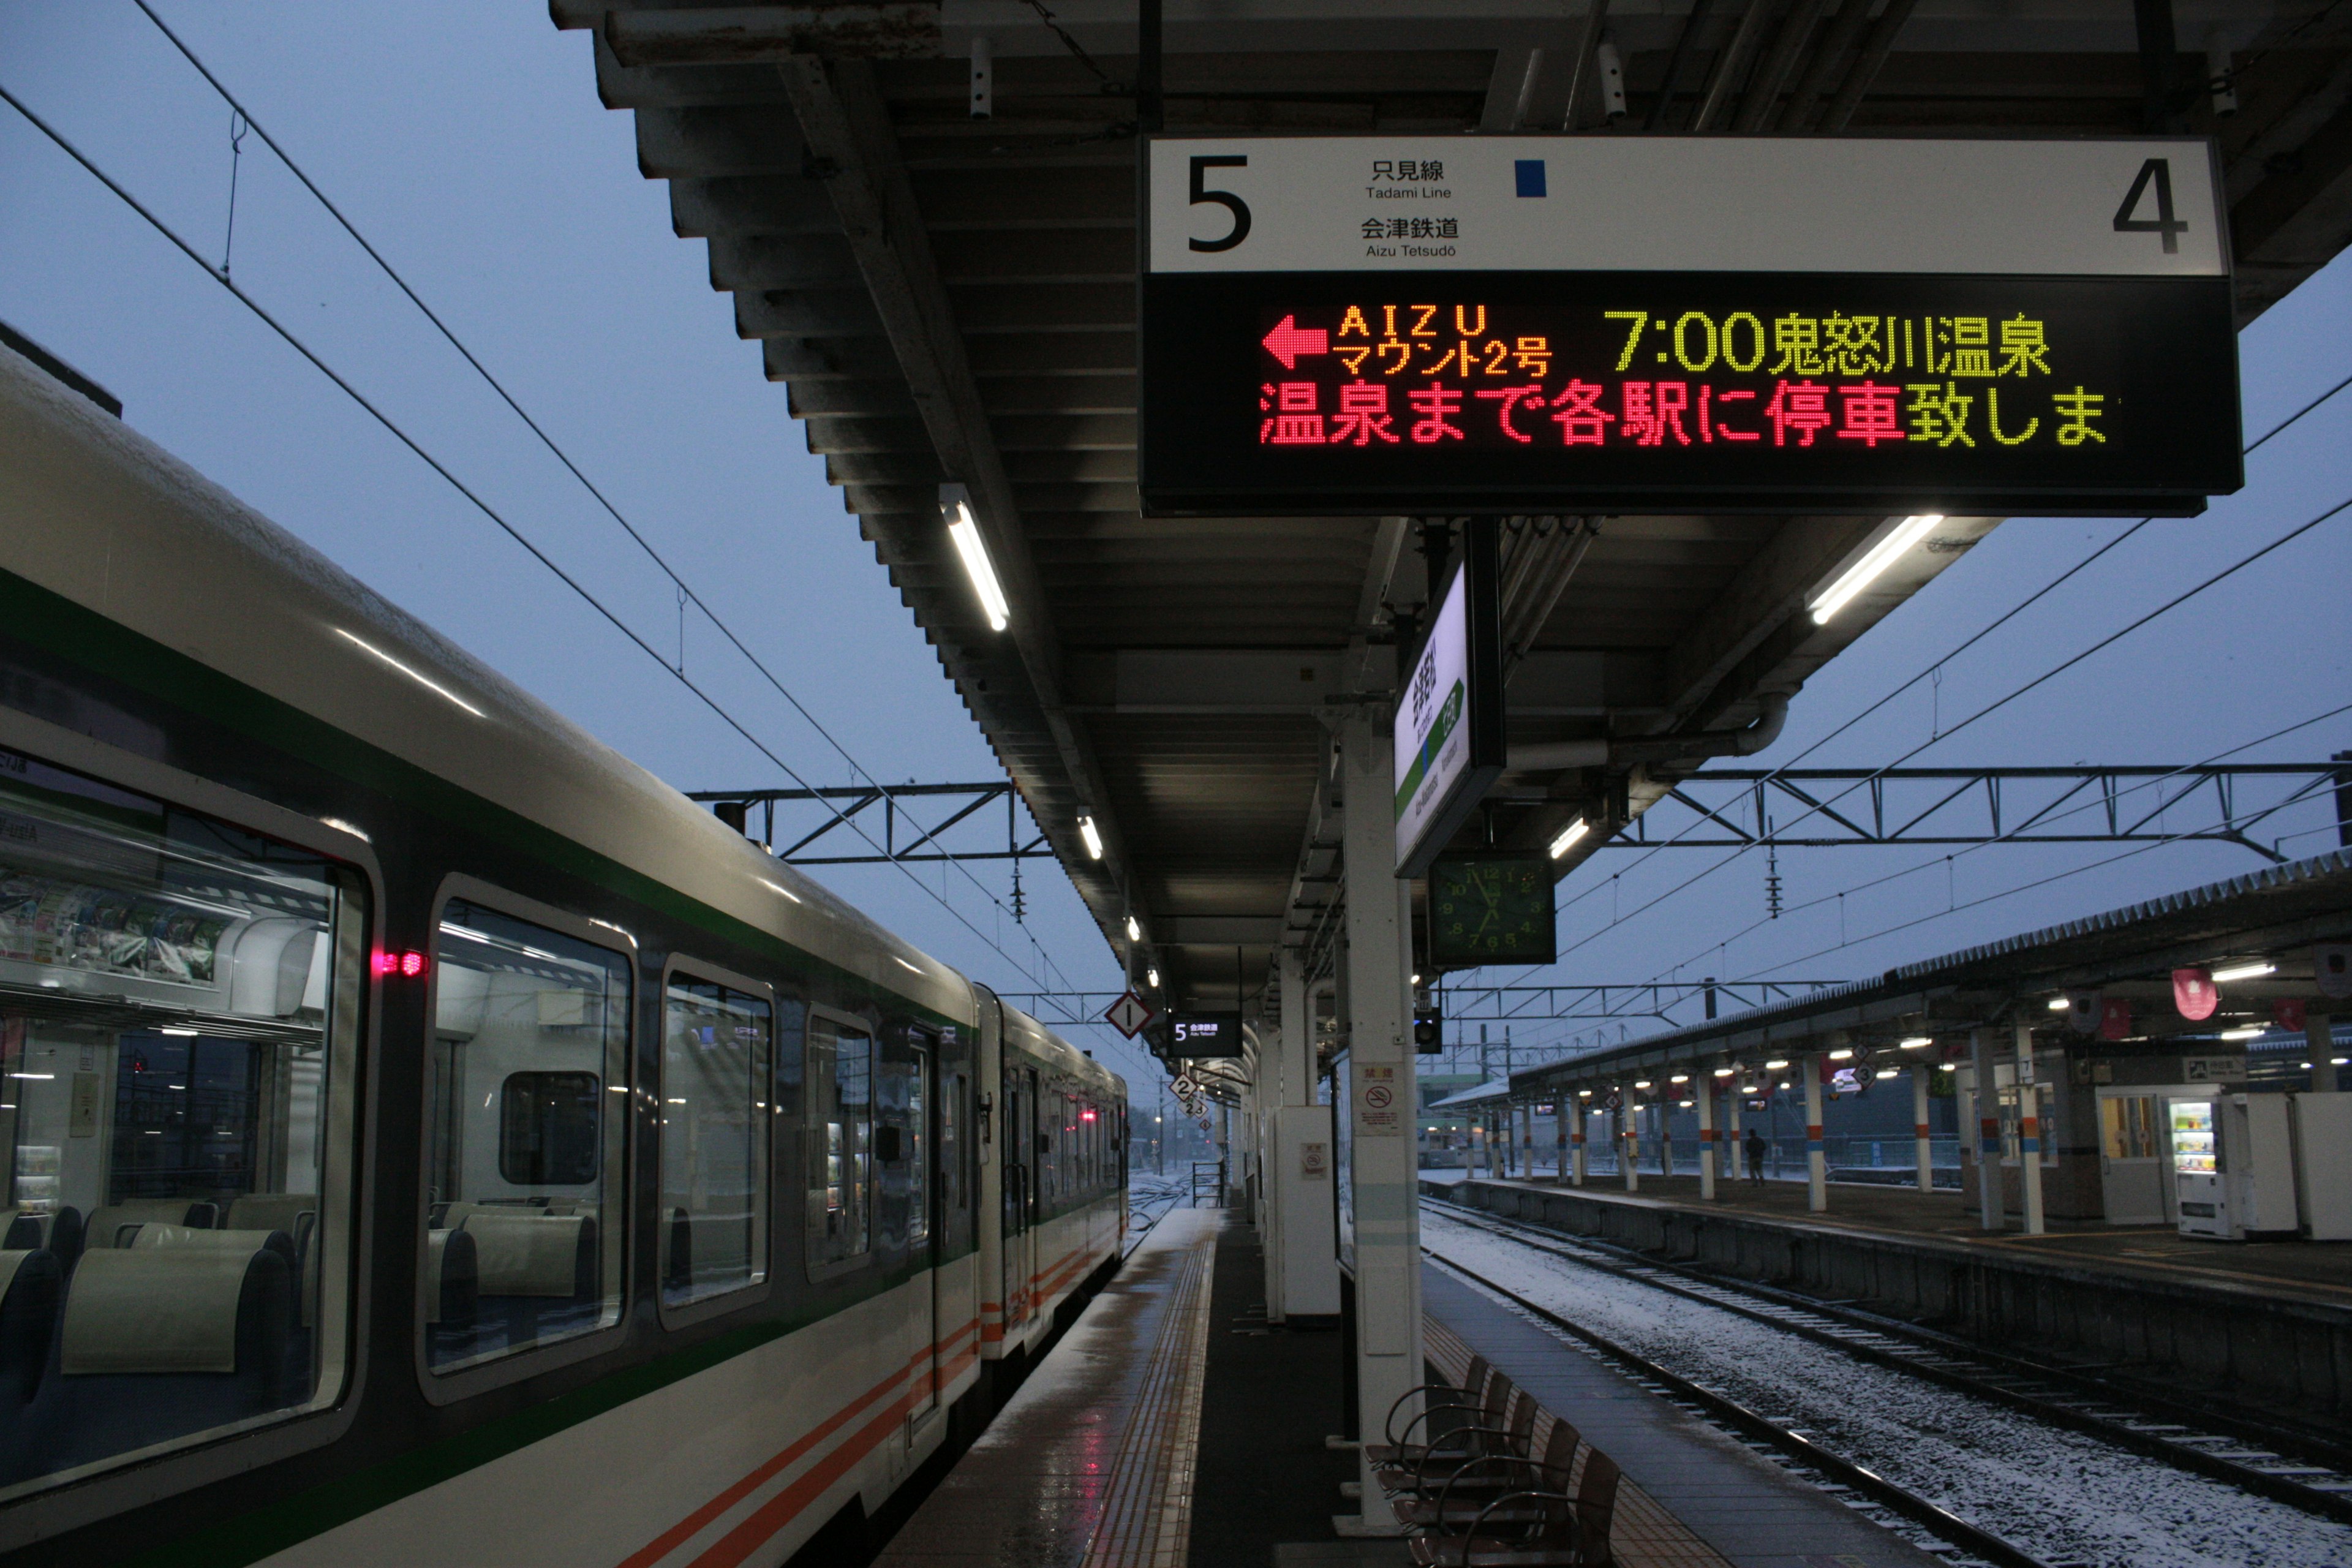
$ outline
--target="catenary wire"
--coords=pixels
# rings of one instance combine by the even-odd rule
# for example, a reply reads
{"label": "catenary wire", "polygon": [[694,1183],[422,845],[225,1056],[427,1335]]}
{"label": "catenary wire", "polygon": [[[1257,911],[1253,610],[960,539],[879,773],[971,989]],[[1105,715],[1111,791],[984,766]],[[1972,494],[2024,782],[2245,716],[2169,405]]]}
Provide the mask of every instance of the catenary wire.
{"label": "catenary wire", "polygon": [[[1776,962],[1777,968],[1867,942],[1876,938],[1938,919],[2121,861],[2148,851],[2167,847],[2192,836],[2189,833],[2170,835],[2151,843],[2137,846],[2128,851],[2071,868],[2037,880],[1999,891],[1962,903],[1956,903],[1940,911],[1934,911],[1896,926],[1885,927],[1798,959]],[[2352,703],[2347,703],[2224,750],[2164,776],[2130,786],[2133,791],[2156,785],[2199,767],[2205,766],[2352,711]],[[1945,865],[1948,861],[2002,842],[1996,839],[1958,851],[1954,855],[1926,862],[1790,907],[1790,911],[1821,906],[1846,894],[1861,891]],[[1673,973],[1696,961],[1696,957],[1744,938],[1769,921],[1758,921],[1706,949],[1698,955],[1685,960],[1665,973]],[[2252,819],[2255,821],[2308,799],[2316,784],[2257,812]],[[1721,984],[1756,984],[1764,977],[1759,972],[1727,977]],[[2102,803],[2091,802],[2059,814],[2053,820],[2095,807]],[[2306,837],[2313,833],[2338,831],[2333,824],[2326,826],[2286,836],[2290,838]],[[1550,1039],[1537,1044],[1550,1044]]]}
{"label": "catenary wire", "polygon": [[[241,303],[473,506],[547,569],[776,767],[802,787],[813,787],[787,763],[698,684],[671,664],[638,633],[467,485],[234,281],[221,275],[184,239],[8,89],[0,84],[0,100],[8,104]],[[891,861],[907,878],[1021,973],[1042,985],[1042,979],[899,861]],[[877,851],[883,847],[854,822],[851,828]]]}
{"label": "catenary wire", "polygon": [[[889,787],[854,756],[643,534],[462,341],[184,41],[160,16],[147,0],[132,2],[212,89],[235,111],[328,214],[653,563],[812,728],[850,765],[854,775],[862,774],[888,800],[898,803]],[[1000,909],[1003,901],[961,862],[950,862]],[[1068,979],[1032,933],[1030,939],[1044,962],[1068,985]]]}
{"label": "catenary wire", "polygon": [[[2130,622],[2123,627],[2066,658],[1885,765],[1874,777],[1916,756],[2014,701],[2200,594],[2352,508],[2352,496],[2339,502]],[[1676,896],[1748,854],[1752,847],[1742,848],[1661,893],[1566,950],[1572,952],[1621,924]],[[1864,779],[1798,816],[1798,823],[1871,782]]]}
{"label": "catenary wire", "polygon": [[[2156,521],[2151,517],[2143,517],[1906,680],[1774,768],[1771,777],[1778,777],[1914,688]],[[2352,375],[2347,375],[2305,403],[2244,447],[2241,456],[2251,456],[2352,385]],[[1620,877],[1636,868],[1698,827],[1695,826],[1650,849],[1611,875]],[[1795,818],[1790,827],[1871,782],[1866,778]],[[1596,893],[1607,883],[1596,881],[1560,906],[1561,913]],[[1708,873],[1746,855],[1745,847],[1708,869]]]}

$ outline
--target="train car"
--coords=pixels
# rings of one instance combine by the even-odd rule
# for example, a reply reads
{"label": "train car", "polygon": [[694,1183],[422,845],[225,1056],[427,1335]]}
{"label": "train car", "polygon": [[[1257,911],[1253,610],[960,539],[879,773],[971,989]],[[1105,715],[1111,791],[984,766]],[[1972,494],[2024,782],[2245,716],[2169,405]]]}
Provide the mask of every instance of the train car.
{"label": "train car", "polygon": [[1004,1379],[1117,1259],[1126,1219],[1124,1085],[1029,1017],[885,931],[485,668],[24,359],[0,349],[0,1561],[16,1563],[703,1565],[781,1563],[831,1522],[874,1514],[930,1455],[978,1428]]}

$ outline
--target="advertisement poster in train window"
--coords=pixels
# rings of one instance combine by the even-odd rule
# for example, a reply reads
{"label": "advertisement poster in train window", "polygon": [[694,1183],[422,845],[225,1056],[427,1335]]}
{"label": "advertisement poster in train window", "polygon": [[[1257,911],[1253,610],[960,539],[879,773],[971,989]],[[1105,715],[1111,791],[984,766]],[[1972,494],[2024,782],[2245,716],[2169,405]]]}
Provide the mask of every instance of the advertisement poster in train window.
{"label": "advertisement poster in train window", "polygon": [[1139,474],[1147,510],[1158,514],[1296,515],[1404,511],[1788,510],[1847,506],[1956,514],[2191,512],[2242,483],[2232,292],[2211,149],[2200,138],[1947,142],[1839,138],[1160,138],[1150,146]]}

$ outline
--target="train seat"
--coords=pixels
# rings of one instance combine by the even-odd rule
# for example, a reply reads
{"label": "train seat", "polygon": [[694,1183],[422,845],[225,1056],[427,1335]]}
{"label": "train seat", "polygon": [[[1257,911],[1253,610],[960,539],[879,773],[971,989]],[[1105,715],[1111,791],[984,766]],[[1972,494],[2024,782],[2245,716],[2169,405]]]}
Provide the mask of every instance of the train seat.
{"label": "train seat", "polygon": [[45,1249],[0,1251],[0,1407],[11,1415],[35,1396],[48,1361],[63,1284],[63,1269],[57,1257]]}
{"label": "train seat", "polygon": [[151,1225],[130,1245],[86,1251],[67,1294],[52,1377],[46,1377],[26,1417],[29,1448],[46,1471],[58,1469],[283,1407],[299,1397],[303,1371],[292,1352],[295,1316],[291,1242],[279,1232],[226,1233]]}
{"label": "train seat", "polygon": [[425,1321],[428,1324],[447,1324],[454,1328],[470,1326],[475,1319],[478,1291],[476,1237],[462,1230],[444,1228],[429,1230],[426,1272]]}
{"label": "train seat", "polygon": [[167,1199],[134,1199],[93,1209],[85,1226],[84,1246],[89,1248],[115,1248],[128,1244],[123,1228],[153,1223],[203,1229],[215,1228],[219,1219],[218,1205],[208,1201],[171,1198]]}
{"label": "train seat", "polygon": [[478,1210],[464,1217],[459,1226],[475,1241],[478,1286],[480,1296],[577,1299],[595,1294],[595,1238],[593,1219],[584,1215],[551,1215]]}
{"label": "train seat", "polygon": [[599,1296],[597,1240],[594,1218],[587,1215],[557,1215],[509,1211],[476,1212],[464,1217],[462,1228],[475,1245],[477,1344],[511,1347],[583,1328],[593,1322]]}
{"label": "train seat", "polygon": [[51,1214],[37,1214],[19,1208],[0,1208],[0,1249],[20,1251],[48,1250],[68,1274],[82,1249],[85,1226],[79,1211],[71,1205],[63,1205]]}
{"label": "train seat", "polygon": [[229,1203],[221,1228],[230,1231],[283,1231],[292,1239],[298,1257],[307,1258],[317,1218],[318,1197],[313,1194],[254,1194],[238,1196]]}

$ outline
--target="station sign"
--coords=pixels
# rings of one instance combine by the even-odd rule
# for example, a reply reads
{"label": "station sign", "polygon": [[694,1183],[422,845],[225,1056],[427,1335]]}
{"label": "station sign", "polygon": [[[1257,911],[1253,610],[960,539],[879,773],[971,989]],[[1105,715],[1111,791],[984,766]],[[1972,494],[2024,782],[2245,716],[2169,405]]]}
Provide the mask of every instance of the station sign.
{"label": "station sign", "polygon": [[1169,1014],[1162,1029],[1160,1054],[1171,1059],[1188,1059],[1239,1058],[1245,1054],[1242,1015],[1237,1012],[1174,1011]]}
{"label": "station sign", "polygon": [[1422,875],[1505,769],[1507,752],[1498,601],[1497,543],[1493,519],[1472,519],[1464,528],[1464,557],[1439,601],[1439,608],[1396,703],[1392,722],[1396,876],[1409,879]]}
{"label": "station sign", "polygon": [[1946,141],[1841,138],[1404,137],[1157,137],[1147,144],[1139,473],[1145,510],[1158,514],[1336,515],[1399,511],[1868,510],[1975,514],[2192,512],[2242,482],[2233,305],[2221,189],[2210,142],[2196,138]]}

